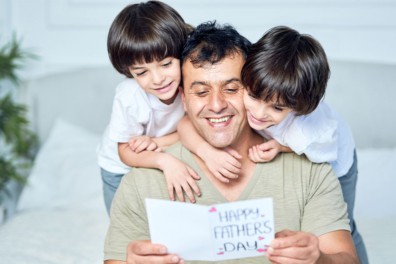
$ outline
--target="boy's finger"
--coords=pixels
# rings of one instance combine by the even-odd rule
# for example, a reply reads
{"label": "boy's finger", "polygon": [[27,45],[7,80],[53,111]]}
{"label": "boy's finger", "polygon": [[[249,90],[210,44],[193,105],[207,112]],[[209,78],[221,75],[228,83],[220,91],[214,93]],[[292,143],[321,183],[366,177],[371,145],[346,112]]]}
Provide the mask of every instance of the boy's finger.
{"label": "boy's finger", "polygon": [[183,185],[183,188],[184,192],[190,201],[191,203],[195,203],[196,201],[195,202],[195,197],[192,191],[192,190],[188,184],[187,183]]}
{"label": "boy's finger", "polygon": [[187,179],[189,186],[193,189],[194,193],[198,195],[199,196],[201,196],[201,193],[199,188],[195,181],[196,180],[194,180],[190,178],[188,179]]}
{"label": "boy's finger", "polygon": [[175,199],[174,193],[174,189],[172,185],[168,185],[168,192],[170,199],[170,200],[174,201]]}
{"label": "boy's finger", "polygon": [[229,183],[229,179],[228,179],[221,174],[220,172],[216,172],[214,175],[217,179],[224,183]]}
{"label": "boy's finger", "polygon": [[238,178],[238,174],[232,172],[224,168],[222,169],[221,169],[220,173],[221,173],[223,177],[230,179],[234,179]]}
{"label": "boy's finger", "polygon": [[238,167],[236,167],[231,164],[224,164],[226,165],[225,169],[234,174],[238,175],[240,172],[240,168]]}
{"label": "boy's finger", "polygon": [[192,169],[187,166],[187,168],[186,166],[187,170],[191,177],[195,179],[195,180],[199,180],[200,178],[200,176]]}
{"label": "boy's finger", "polygon": [[185,202],[184,194],[182,189],[181,186],[176,186],[174,187],[175,189],[176,195],[179,201],[184,202]]}

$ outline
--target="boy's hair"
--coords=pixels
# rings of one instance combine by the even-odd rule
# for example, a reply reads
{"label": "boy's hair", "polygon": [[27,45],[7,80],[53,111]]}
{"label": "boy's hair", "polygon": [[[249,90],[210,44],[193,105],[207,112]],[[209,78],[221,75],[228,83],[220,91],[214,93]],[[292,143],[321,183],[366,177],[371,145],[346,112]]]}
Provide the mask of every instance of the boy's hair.
{"label": "boy's hair", "polygon": [[109,30],[107,42],[107,47],[110,60],[117,71],[129,77],[132,77],[128,67],[136,63],[149,63],[162,60],[167,57],[172,57],[180,59],[182,49],[188,34],[191,30],[190,26],[186,24],[178,12],[166,4],[159,1],[147,1],[149,2],[128,5],[117,15]]}
{"label": "boy's hair", "polygon": [[210,22],[203,23],[196,27],[196,29],[191,32],[185,45],[181,57],[181,65],[188,59],[195,67],[201,67],[207,64],[213,65],[225,58],[234,54],[239,53],[245,58],[247,57],[248,50],[251,44],[250,41],[241,35],[230,25],[222,25],[216,24],[216,21],[208,21]]}
{"label": "boy's hair", "polygon": [[318,41],[309,35],[301,34],[295,30],[282,26],[271,28],[262,38],[252,45],[245,64],[242,71],[242,81],[248,91],[250,96],[267,101],[274,99],[278,102],[295,111],[296,115],[303,115],[311,113],[317,107],[324,95],[327,84],[330,74],[330,70],[324,50]]}

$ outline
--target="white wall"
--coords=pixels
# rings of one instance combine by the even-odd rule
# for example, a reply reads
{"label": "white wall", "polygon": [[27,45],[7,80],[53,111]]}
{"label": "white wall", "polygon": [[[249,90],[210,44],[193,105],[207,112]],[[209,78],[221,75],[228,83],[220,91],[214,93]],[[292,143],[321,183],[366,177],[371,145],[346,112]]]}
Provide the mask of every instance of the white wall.
{"label": "white wall", "polygon": [[[380,62],[396,64],[396,0],[238,0],[171,0],[165,2],[171,5],[182,14],[186,21],[194,25],[204,21],[216,19],[220,22],[227,22],[235,26],[238,30],[252,41],[256,41],[266,30],[275,25],[287,25],[295,28],[304,33],[311,34],[322,43],[330,59]],[[40,60],[30,64],[25,73],[27,77],[54,71],[80,66],[109,64],[106,49],[106,38],[108,29],[116,14],[131,1],[109,0],[0,0],[0,42],[10,37],[13,31],[23,38],[23,46],[29,48],[41,56]]]}

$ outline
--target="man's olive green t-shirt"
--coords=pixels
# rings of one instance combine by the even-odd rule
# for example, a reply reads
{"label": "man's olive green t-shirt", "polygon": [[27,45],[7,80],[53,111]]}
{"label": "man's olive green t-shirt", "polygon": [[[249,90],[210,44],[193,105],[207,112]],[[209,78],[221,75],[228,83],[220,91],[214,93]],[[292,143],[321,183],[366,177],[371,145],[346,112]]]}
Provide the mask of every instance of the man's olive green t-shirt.
{"label": "man's olive green t-shirt", "polygon": [[[293,153],[281,153],[271,162],[257,164],[252,177],[246,188],[242,192],[238,200],[245,200],[269,197],[273,197],[274,209],[274,218],[275,232],[286,229],[313,233],[318,236],[335,230],[350,230],[346,207],[338,180],[329,164],[316,164],[311,162],[304,156],[299,156]],[[148,221],[145,206],[145,198],[162,199],[169,199],[165,177],[161,171],[156,169],[134,169],[124,176],[114,198],[111,210],[111,219],[105,243],[104,259],[126,260],[126,248],[129,242],[136,240],[150,240]],[[201,197],[196,197],[197,204],[209,205],[228,202],[205,176],[190,152],[178,142],[166,151],[188,164],[201,178],[197,183],[202,193]],[[266,257],[258,257],[224,261],[218,261],[215,263],[269,263]],[[186,263],[206,263],[195,261],[186,261]]]}

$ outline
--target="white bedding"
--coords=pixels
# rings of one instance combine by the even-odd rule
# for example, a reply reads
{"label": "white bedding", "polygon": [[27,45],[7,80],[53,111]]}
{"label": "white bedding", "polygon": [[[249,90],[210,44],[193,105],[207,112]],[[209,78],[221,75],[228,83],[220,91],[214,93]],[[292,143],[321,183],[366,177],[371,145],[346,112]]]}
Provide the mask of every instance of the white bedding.
{"label": "white bedding", "polygon": [[27,184],[21,195],[16,216],[0,227],[0,264],[22,263],[35,264],[57,263],[61,264],[78,263],[103,263],[103,243],[108,222],[107,214],[104,208],[99,170],[97,165],[95,152],[100,136],[84,129],[58,119],[38,155]]}
{"label": "white bedding", "polygon": [[[22,193],[18,208],[19,212],[15,217],[0,227],[0,264],[19,263],[40,264],[55,263],[59,264],[80,263],[102,263],[103,251],[103,243],[108,222],[102,199],[101,182],[95,156],[95,149],[100,137],[96,134],[58,119],[38,156],[27,186]],[[360,230],[365,240],[371,263],[378,264],[394,263],[396,259],[396,252],[394,248],[396,241],[396,209],[390,198],[395,192],[396,179],[395,175],[396,167],[396,149],[358,149],[359,171],[355,217]]]}
{"label": "white bedding", "polygon": [[106,219],[103,218],[102,212],[86,210],[68,210],[45,209],[37,211],[28,211],[19,213],[10,221],[0,228],[0,263],[5,264],[70,264],[74,263],[85,264],[103,263],[103,255],[102,250],[105,231],[108,224]]}

